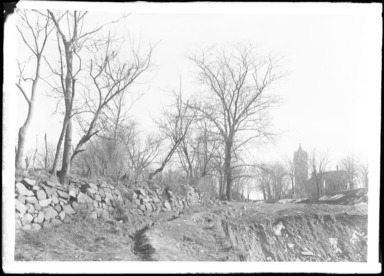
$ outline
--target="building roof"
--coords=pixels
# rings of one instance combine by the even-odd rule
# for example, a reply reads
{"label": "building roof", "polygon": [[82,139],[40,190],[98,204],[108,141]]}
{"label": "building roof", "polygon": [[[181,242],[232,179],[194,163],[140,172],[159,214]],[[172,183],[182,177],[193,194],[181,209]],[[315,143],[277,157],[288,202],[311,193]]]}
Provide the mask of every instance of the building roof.
{"label": "building roof", "polygon": [[343,179],[347,179],[348,174],[347,171],[341,170],[335,170],[333,171],[329,171],[323,172],[323,175],[322,175],[324,179],[338,179],[336,178]]}
{"label": "building roof", "polygon": [[299,147],[297,151],[303,151],[302,146],[301,148],[301,144],[299,144]]}
{"label": "building roof", "polygon": [[301,146],[302,145],[300,145],[297,151],[294,152],[294,160],[297,159],[303,159],[301,158],[307,159],[307,152],[302,149]]}
{"label": "building roof", "polygon": [[[346,171],[342,170],[336,170],[332,171],[326,171],[322,173],[322,179],[326,181],[327,182],[335,182],[346,181],[348,178],[348,174]],[[308,182],[310,182],[314,181],[314,176],[312,175]]]}

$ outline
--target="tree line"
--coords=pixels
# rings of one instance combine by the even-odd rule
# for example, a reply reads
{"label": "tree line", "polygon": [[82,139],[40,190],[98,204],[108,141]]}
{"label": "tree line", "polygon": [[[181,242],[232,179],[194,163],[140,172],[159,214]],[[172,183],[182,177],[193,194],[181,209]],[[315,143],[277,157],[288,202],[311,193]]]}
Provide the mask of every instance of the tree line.
{"label": "tree line", "polygon": [[[17,29],[24,46],[30,55],[25,61],[17,60],[19,71],[16,85],[28,104],[27,118],[19,131],[16,152],[16,169],[23,169],[23,159],[28,168],[32,159],[24,153],[25,141],[33,116],[39,84],[42,80],[49,88],[49,94],[57,99],[57,112],[62,118],[61,132],[56,145],[48,145],[45,137],[45,148],[39,151],[41,166],[59,177],[60,183],[67,185],[70,172],[88,176],[106,176],[132,184],[145,179],[162,179],[177,185],[177,181],[200,186],[208,192],[229,200],[250,193],[255,189],[262,192],[265,198],[281,198],[293,193],[292,168],[287,164],[278,162],[266,165],[250,164],[244,156],[248,149],[258,144],[270,141],[275,136],[268,112],[280,100],[271,92],[283,75],[279,69],[277,59],[271,56],[259,56],[250,44],[230,47],[216,47],[190,55],[188,59],[196,70],[196,83],[200,89],[186,99],[183,92],[181,77],[178,89],[171,91],[172,105],[164,110],[161,117],[154,120],[158,131],[142,134],[138,122],[131,118],[130,109],[142,96],[135,88],[141,78],[153,69],[152,59],[155,47],[129,44],[125,38],[111,32],[116,23],[129,20],[129,16],[122,16],[111,22],[95,26],[89,26],[88,13],[78,11],[18,10],[19,20]],[[80,131],[80,138],[76,145],[72,142],[74,124]],[[48,77],[42,75],[42,71],[50,73]],[[48,46],[51,52],[46,54]]]}

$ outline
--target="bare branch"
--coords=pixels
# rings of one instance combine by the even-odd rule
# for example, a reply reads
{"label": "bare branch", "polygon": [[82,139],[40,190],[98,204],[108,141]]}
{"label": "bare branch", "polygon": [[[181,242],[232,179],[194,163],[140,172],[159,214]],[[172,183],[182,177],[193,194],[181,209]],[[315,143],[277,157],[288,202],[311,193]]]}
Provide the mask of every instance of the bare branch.
{"label": "bare branch", "polygon": [[22,87],[17,83],[16,84],[16,85],[22,93],[24,97],[29,105],[31,104],[31,102],[27,95],[26,94],[26,93]]}

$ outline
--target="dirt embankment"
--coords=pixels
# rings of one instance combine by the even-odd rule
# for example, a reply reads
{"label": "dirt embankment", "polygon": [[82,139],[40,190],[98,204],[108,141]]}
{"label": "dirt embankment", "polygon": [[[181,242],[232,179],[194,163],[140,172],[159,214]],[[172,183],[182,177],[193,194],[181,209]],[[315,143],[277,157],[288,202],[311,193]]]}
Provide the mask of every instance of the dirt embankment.
{"label": "dirt embankment", "polygon": [[208,212],[202,207],[195,207],[193,213],[184,215],[179,218],[149,228],[137,237],[139,245],[136,249],[144,256],[143,260],[164,261],[307,261],[315,262],[338,261],[364,262],[367,258],[367,206],[342,206],[295,204],[249,204],[233,203],[228,205],[212,207]]}
{"label": "dirt embankment", "polygon": [[129,215],[123,222],[88,219],[86,213],[83,218],[80,212],[71,223],[55,226],[37,231],[16,231],[16,241],[15,260],[29,261],[291,261],[332,262],[344,261],[349,262],[363,262],[367,260],[367,204],[348,205],[322,204],[318,202],[310,204],[306,203],[258,203],[214,202],[208,205],[199,205],[183,210],[162,213],[152,216]]}

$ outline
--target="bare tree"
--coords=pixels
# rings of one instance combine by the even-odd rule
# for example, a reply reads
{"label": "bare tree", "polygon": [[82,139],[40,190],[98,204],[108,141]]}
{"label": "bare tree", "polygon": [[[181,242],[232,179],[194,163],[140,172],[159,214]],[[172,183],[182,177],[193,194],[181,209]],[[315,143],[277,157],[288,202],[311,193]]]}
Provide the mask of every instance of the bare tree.
{"label": "bare tree", "polygon": [[197,135],[196,139],[197,143],[196,149],[197,153],[197,158],[196,163],[198,174],[203,177],[212,172],[215,168],[213,163],[213,159],[219,154],[220,150],[220,137],[215,133],[211,131],[212,126],[212,122],[207,120],[197,121]]}
{"label": "bare tree", "polygon": [[364,187],[368,188],[369,178],[369,164],[366,162],[360,162],[359,167],[359,172],[360,178],[362,182]]}
{"label": "bare tree", "polygon": [[199,154],[198,150],[200,146],[200,141],[196,140],[193,134],[195,130],[190,127],[184,138],[180,143],[179,147],[177,148],[177,152],[178,154],[180,163],[182,167],[186,173],[189,180],[191,180],[194,176],[195,171],[196,173],[196,166],[198,155]]}
{"label": "bare tree", "polygon": [[[126,146],[132,138],[131,131],[130,131],[134,126],[134,122],[130,119],[129,112],[134,102],[127,98],[128,93],[119,93],[111,101],[101,112],[98,124],[99,126],[99,130],[96,135],[96,140],[93,144],[91,139],[89,144],[85,145],[88,152],[84,152],[79,155],[79,162],[74,162],[83,168],[82,174],[89,175],[104,175],[104,173],[111,177],[118,179],[124,174],[126,175],[129,169],[127,165],[128,161]],[[77,118],[79,124],[85,134],[88,126],[86,121],[83,123],[84,118],[78,116]],[[101,167],[105,168],[102,171]]]}
{"label": "bare tree", "polygon": [[[22,167],[22,163],[24,152],[25,141],[27,134],[27,132],[32,120],[35,107],[35,103],[37,87],[40,77],[41,65],[43,57],[43,53],[49,36],[53,28],[50,28],[51,22],[49,15],[44,18],[36,11],[18,10],[18,15],[20,16],[21,22],[20,26],[16,27],[24,43],[31,52],[35,60],[35,67],[32,76],[26,76],[25,71],[27,65],[31,63],[31,59],[24,63],[18,62],[19,75],[16,85],[19,89],[27,102],[28,106],[28,110],[27,117],[18,134],[18,144],[16,152],[15,166],[18,170]],[[27,89],[28,83],[31,83],[31,87]]]}
{"label": "bare tree", "polygon": [[37,154],[37,167],[42,168],[44,168],[44,170],[48,171],[51,167],[53,163],[55,154],[55,145],[53,144],[48,143],[46,140],[46,136],[45,134],[44,139],[45,139],[43,148],[39,148]]}
{"label": "bare tree", "polygon": [[44,169],[47,170],[48,168],[48,146],[47,139],[47,135],[46,133],[44,137],[45,147],[45,152],[44,165]]}
{"label": "bare tree", "polygon": [[247,178],[238,178],[235,180],[233,180],[233,192],[236,194],[235,199],[239,200],[243,200],[245,197],[244,195],[246,190]]}
{"label": "bare tree", "polygon": [[[79,42],[89,35],[89,33],[81,34],[79,29],[83,24],[86,13],[75,11],[71,13],[68,11],[60,15],[55,15],[52,11],[48,11],[55,25],[58,36],[58,46],[60,58],[60,72],[59,74],[62,87],[62,92],[64,96],[65,108],[65,114],[62,131],[59,139],[57,155],[61,147],[61,143],[64,138],[64,147],[62,165],[60,173],[60,182],[63,184],[67,184],[70,170],[70,163],[72,140],[72,111],[75,94],[75,88],[76,76],[81,68],[81,64],[77,72],[73,72],[73,62],[74,56],[78,57],[78,52],[83,44]],[[53,173],[56,173],[56,161],[53,169]],[[69,28],[65,31],[65,26]],[[63,52],[61,47],[65,50]]]}
{"label": "bare tree", "polygon": [[144,138],[137,130],[137,125],[135,121],[130,120],[128,111],[133,103],[125,100],[127,94],[122,93],[118,95],[111,101],[111,105],[105,108],[100,115],[99,126],[100,131],[85,146],[86,151],[82,152],[74,161],[80,168],[81,174],[86,175],[100,175],[112,177],[115,179],[122,179],[127,180],[129,184],[136,181],[140,178],[143,178],[146,171],[160,152],[160,147],[162,140],[154,134],[149,134]]}
{"label": "bare tree", "polygon": [[111,101],[111,104],[107,105],[105,109],[103,109],[101,113],[100,118],[101,131],[98,132],[97,136],[104,139],[111,139],[111,138],[117,142],[119,134],[124,130],[130,127],[136,123],[130,119],[130,113],[131,108],[137,99],[139,99],[140,95],[136,98],[132,100],[132,98],[127,99],[128,94],[131,96],[130,93],[118,93]]}
{"label": "bare tree", "polygon": [[161,163],[160,167],[155,170],[149,175],[149,179],[151,179],[157,174],[163,171],[163,170],[166,165],[171,159],[173,155],[177,150],[182,142],[184,141],[190,127],[194,120],[195,116],[189,107],[188,103],[185,105],[182,99],[181,88],[181,84],[180,87],[179,94],[173,91],[174,105],[174,110],[165,110],[162,118],[156,122],[161,131],[170,144],[170,149]]}
{"label": "bare tree", "polygon": [[273,178],[274,188],[274,194],[275,198],[280,199],[286,197],[290,184],[290,178],[283,164],[276,162],[272,167]]}
{"label": "bare tree", "polygon": [[126,158],[131,175],[130,176],[126,174],[126,177],[129,177],[131,182],[135,182],[139,180],[140,177],[144,179],[144,172],[150,167],[152,163],[159,155],[161,150],[160,149],[163,139],[154,134],[148,134],[143,140],[143,137],[137,133],[135,124],[132,124],[129,128],[125,128],[125,131],[120,132],[120,138],[125,147],[127,154],[127,158]]}
{"label": "bare tree", "polygon": [[310,151],[308,160],[309,166],[312,172],[312,175],[315,181],[316,187],[316,193],[317,197],[321,197],[322,189],[321,189],[323,182],[323,174],[325,171],[329,161],[329,156],[327,152],[322,152],[314,148]]}
{"label": "bare tree", "polygon": [[296,196],[295,195],[295,185],[294,181],[295,177],[295,167],[293,159],[287,156],[283,158],[286,172],[290,179],[291,183],[291,187],[292,197]]}
{"label": "bare tree", "polygon": [[224,167],[224,172],[226,184],[226,193],[228,200],[231,200],[232,178],[232,172],[231,167],[233,154],[239,148],[253,140],[266,138],[270,138],[272,135],[268,128],[270,125],[266,112],[277,100],[268,94],[268,88],[282,76],[275,73],[275,65],[272,58],[262,59],[255,57],[252,48],[236,48],[235,50],[227,52],[226,51],[210,50],[200,56],[189,57],[199,70],[198,79],[208,90],[201,101],[191,104],[190,107],[199,112],[200,116],[211,121],[215,126],[223,141],[225,150]]}
{"label": "bare tree", "polygon": [[218,180],[219,190],[219,195],[220,199],[224,199],[226,197],[225,193],[226,189],[226,185],[224,175],[224,157],[223,159],[224,153],[223,155],[224,150],[219,147],[211,162],[212,166],[212,174],[216,176]]}
{"label": "bare tree", "polygon": [[246,180],[245,187],[245,191],[247,196],[245,197],[247,197],[247,201],[250,201],[250,194],[255,191],[256,191],[255,178],[247,178]]}
{"label": "bare tree", "polygon": [[181,143],[177,151],[180,163],[189,178],[189,181],[196,182],[198,178],[203,178],[208,175],[211,174],[214,169],[213,160],[218,153],[218,149],[220,145],[219,140],[216,134],[210,130],[212,126],[211,122],[207,120],[195,120],[190,127],[185,138]]}
{"label": "bare tree", "polygon": [[356,186],[356,181],[358,177],[359,169],[359,161],[357,157],[355,155],[351,154],[343,158],[340,163],[341,167],[341,169],[345,170],[347,173],[348,181],[350,186],[349,187],[350,189],[354,189]]}
{"label": "bare tree", "polygon": [[286,169],[283,163],[277,162],[266,164],[259,164],[255,166],[258,168],[258,173],[257,178],[259,182],[259,186],[263,193],[264,199],[268,198],[269,199],[275,199],[273,200],[280,199],[286,197],[289,189],[290,183],[290,178]]}
{"label": "bare tree", "polygon": [[[93,86],[89,89],[93,89],[97,93],[84,93],[84,103],[83,105],[91,116],[85,120],[86,124],[82,124],[84,133],[77,144],[71,157],[71,163],[79,152],[85,151],[81,147],[100,131],[97,126],[99,121],[99,118],[105,108],[111,103],[113,104],[112,100],[119,95],[126,93],[128,88],[132,85],[137,78],[150,68],[151,62],[152,48],[142,57],[137,49],[131,48],[131,59],[125,58],[120,55],[119,47],[113,47],[110,36],[108,36],[105,45],[105,49],[100,56],[95,56],[90,62],[89,76],[92,80]],[[101,52],[100,46],[97,52]],[[116,112],[122,112],[119,108]]]}
{"label": "bare tree", "polygon": [[263,200],[272,199],[272,195],[271,182],[270,174],[267,173],[269,172],[265,169],[265,165],[263,164],[256,166],[256,178],[258,183],[258,187],[261,191],[263,195]]}
{"label": "bare tree", "polygon": [[[61,145],[64,141],[64,146],[62,162],[62,166],[59,174],[60,182],[65,185],[68,181],[68,177],[70,172],[70,164],[72,145],[72,122],[74,102],[76,91],[77,76],[82,70],[82,61],[80,52],[87,42],[94,45],[99,43],[95,36],[106,24],[99,26],[87,31],[84,25],[87,12],[75,11],[71,12],[67,11],[55,14],[51,10],[47,10],[54,23],[57,33],[57,39],[59,54],[59,69],[57,70],[50,66],[53,73],[59,77],[60,81],[60,89],[64,97],[65,109],[62,131],[58,141],[56,155],[52,173],[56,174],[57,162],[58,157],[61,147]],[[73,67],[77,66],[77,70]]]}

